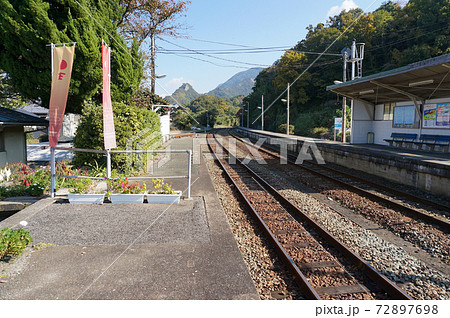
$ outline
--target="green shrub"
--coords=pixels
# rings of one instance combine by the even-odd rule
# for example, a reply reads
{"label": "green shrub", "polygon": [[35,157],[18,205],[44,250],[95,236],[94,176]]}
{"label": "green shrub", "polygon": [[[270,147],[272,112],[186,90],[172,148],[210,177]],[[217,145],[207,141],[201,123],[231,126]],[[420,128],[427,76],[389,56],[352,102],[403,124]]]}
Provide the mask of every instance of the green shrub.
{"label": "green shrub", "polygon": [[[113,109],[117,146],[116,150],[149,149],[159,147],[161,142],[159,118],[157,114],[145,108],[141,108],[134,105],[128,105],[121,103],[113,103]],[[103,119],[102,106],[91,103],[86,103],[83,109],[83,115],[74,140],[74,146],[77,148],[104,150]],[[77,152],[72,162],[76,166],[91,166],[95,163],[102,168],[106,165],[106,158],[104,154],[100,154],[81,152]],[[127,154],[111,154],[112,168],[117,169],[132,168],[127,162]],[[146,156],[140,155],[133,155],[128,158],[132,158],[131,165],[135,167],[142,167],[142,162],[146,163]]]}
{"label": "green shrub", "polygon": [[312,131],[312,135],[314,138],[325,139],[331,139],[330,137],[332,136],[331,133],[330,129],[326,127],[314,127]]}
{"label": "green shrub", "polygon": [[[278,126],[278,132],[282,133],[286,133],[286,128],[287,124],[282,124]],[[294,125],[289,125],[289,134],[292,135],[294,134],[294,129],[295,129]]]}
{"label": "green shrub", "polygon": [[0,259],[7,257],[11,257],[16,255],[20,255],[25,249],[32,241],[32,238],[28,230],[20,229],[13,229],[5,228],[0,231]]}
{"label": "green shrub", "polygon": [[0,199],[11,197],[24,196],[39,196],[43,195],[44,191],[44,188],[40,186],[36,185],[24,186],[26,185],[12,185],[10,186],[0,186]]}

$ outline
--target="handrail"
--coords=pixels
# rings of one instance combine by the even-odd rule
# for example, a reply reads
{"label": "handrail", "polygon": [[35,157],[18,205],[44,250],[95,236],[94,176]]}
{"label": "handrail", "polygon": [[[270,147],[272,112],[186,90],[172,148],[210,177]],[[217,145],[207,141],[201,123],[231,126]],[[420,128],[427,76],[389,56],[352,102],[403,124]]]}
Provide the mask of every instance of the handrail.
{"label": "handrail", "polygon": [[[188,149],[189,150],[103,150],[87,149],[68,147],[57,147],[50,147],[51,157],[51,198],[55,197],[55,177],[61,177],[87,179],[101,180],[106,178],[102,177],[96,177],[72,175],[59,175],[55,173],[56,160],[55,155],[55,150],[61,150],[77,152],[102,153],[107,156],[107,174],[106,179],[111,179],[111,153],[188,153],[188,170],[187,175],[179,176],[140,177],[128,177],[129,180],[156,179],[161,178],[171,179],[175,179],[188,178],[187,199],[190,199],[191,191],[192,150]],[[42,146],[43,149],[45,149],[49,146]]]}

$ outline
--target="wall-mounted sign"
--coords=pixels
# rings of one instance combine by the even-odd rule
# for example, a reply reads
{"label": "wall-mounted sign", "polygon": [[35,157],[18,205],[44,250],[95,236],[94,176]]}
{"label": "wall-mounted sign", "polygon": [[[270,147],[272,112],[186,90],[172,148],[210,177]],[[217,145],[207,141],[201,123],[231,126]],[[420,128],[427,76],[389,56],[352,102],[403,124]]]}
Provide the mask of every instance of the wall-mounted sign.
{"label": "wall-mounted sign", "polygon": [[440,103],[438,104],[430,104],[424,105],[423,118],[423,128],[450,128],[450,103]]}
{"label": "wall-mounted sign", "polygon": [[342,118],[335,118],[334,121],[334,126],[335,130],[342,130]]}
{"label": "wall-mounted sign", "polygon": [[419,119],[416,113],[415,106],[395,106],[394,110],[393,123],[393,127],[396,128],[418,128]]}

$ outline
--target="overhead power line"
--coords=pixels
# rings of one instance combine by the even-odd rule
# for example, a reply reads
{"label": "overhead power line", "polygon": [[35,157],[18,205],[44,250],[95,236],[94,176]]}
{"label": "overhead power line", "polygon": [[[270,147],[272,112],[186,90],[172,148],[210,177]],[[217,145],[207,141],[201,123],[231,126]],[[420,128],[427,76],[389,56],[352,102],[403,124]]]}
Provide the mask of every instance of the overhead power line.
{"label": "overhead power line", "polygon": [[167,40],[160,37],[158,37],[158,39],[165,42],[175,46],[194,53],[209,57],[214,59],[221,60],[238,64],[248,65],[252,66],[267,67],[271,65],[258,64],[256,63],[251,63],[234,60],[218,57],[205,53],[187,48]]}

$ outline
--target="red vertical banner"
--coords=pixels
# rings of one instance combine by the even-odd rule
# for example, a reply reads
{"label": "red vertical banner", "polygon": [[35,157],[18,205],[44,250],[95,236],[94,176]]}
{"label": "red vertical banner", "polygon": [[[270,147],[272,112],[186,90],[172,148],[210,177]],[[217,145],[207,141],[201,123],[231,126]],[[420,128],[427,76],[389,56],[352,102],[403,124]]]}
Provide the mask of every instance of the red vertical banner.
{"label": "red vertical banner", "polygon": [[104,145],[105,149],[111,149],[116,147],[116,140],[114,122],[110,90],[110,49],[106,45],[102,44],[102,54],[103,76],[103,94],[102,98],[103,104],[103,118],[104,140]]}
{"label": "red vertical banner", "polygon": [[63,121],[66,105],[72,70],[73,61],[75,46],[64,46],[62,47],[52,47],[52,59],[53,63],[52,68],[53,72],[52,77],[52,82],[49,109],[49,143],[50,147],[54,147],[57,145]]}

